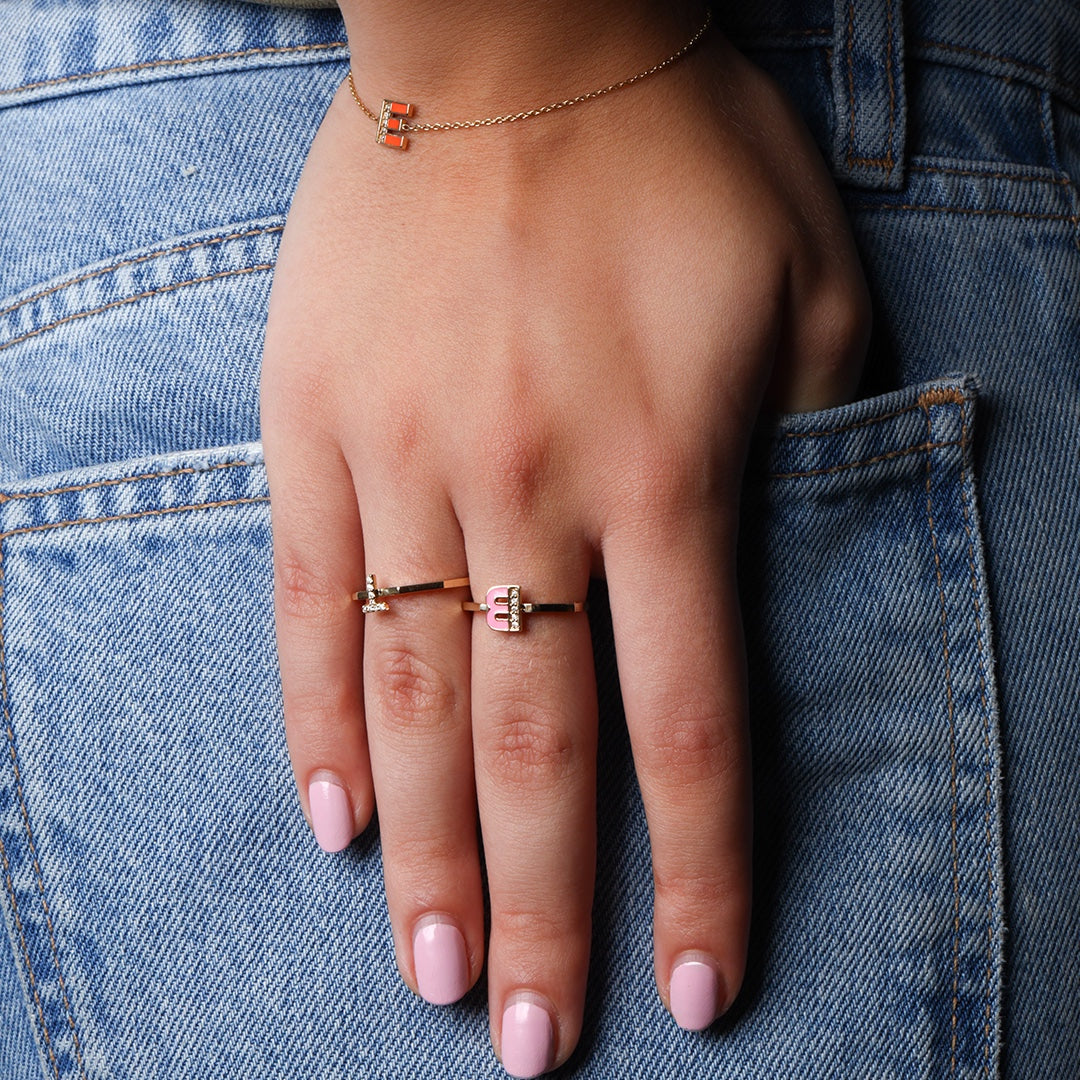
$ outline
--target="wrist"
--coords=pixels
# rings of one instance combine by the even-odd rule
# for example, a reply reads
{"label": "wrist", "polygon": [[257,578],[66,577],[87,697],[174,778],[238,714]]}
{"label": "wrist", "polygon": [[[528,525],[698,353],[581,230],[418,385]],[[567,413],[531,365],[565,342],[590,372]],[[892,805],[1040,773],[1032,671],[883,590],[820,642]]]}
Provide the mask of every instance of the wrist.
{"label": "wrist", "polygon": [[578,0],[541,0],[513,3],[502,0],[462,0],[450,6],[441,0],[417,0],[403,18],[400,5],[389,0],[340,0],[350,43],[353,73],[359,93],[377,106],[383,98],[414,102],[418,110],[417,121],[438,122],[468,120],[520,111],[595,90],[646,69],[683,46],[704,20],[705,6],[700,0],[629,0],[598,0],[584,5]]}

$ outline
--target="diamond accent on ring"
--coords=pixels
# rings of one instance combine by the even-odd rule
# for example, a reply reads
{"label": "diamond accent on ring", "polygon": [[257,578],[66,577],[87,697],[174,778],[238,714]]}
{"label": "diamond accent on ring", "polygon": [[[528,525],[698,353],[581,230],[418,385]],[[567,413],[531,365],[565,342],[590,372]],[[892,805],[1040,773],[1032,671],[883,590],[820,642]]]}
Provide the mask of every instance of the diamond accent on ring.
{"label": "diamond accent on ring", "polygon": [[524,609],[520,595],[521,589],[519,585],[494,586],[487,591],[484,605],[479,609],[486,611],[486,620],[489,628],[502,632],[518,632],[522,630],[521,616]]}
{"label": "diamond accent on ring", "polygon": [[365,580],[365,590],[367,594],[367,598],[362,608],[362,612],[369,613],[384,611],[389,611],[389,605],[384,601],[379,601],[378,596],[375,575],[369,573]]}

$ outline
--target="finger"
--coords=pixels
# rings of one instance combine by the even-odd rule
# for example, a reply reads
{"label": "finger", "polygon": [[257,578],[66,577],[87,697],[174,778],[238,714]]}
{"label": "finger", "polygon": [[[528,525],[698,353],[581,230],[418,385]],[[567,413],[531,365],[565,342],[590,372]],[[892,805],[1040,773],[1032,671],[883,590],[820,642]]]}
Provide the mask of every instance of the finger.
{"label": "finger", "polygon": [[[368,613],[365,629],[365,703],[380,827],[387,896],[399,966],[407,983],[429,1002],[442,1005],[460,999],[479,976],[484,956],[483,900],[477,841],[470,710],[470,621],[460,604],[469,597],[467,587],[383,598],[388,610]],[[379,569],[378,583],[393,586],[465,577],[466,559],[460,529],[445,496],[412,484],[406,505],[373,489],[365,492],[364,517],[370,567]]]}
{"label": "finger", "polygon": [[716,512],[705,514],[653,515],[616,530],[605,544],[605,558],[623,698],[636,768],[649,828],[655,886],[654,933],[656,978],[662,997],[681,1027],[703,1029],[730,1005],[743,979],[750,910],[750,766],[745,703],[743,651],[731,553],[731,529],[719,529]]}
{"label": "finger", "polygon": [[[489,993],[493,1042],[504,1065],[513,1076],[535,1076],[564,1062],[579,1039],[589,953],[595,862],[596,697],[590,637],[585,614],[523,614],[521,632],[493,631],[484,613],[473,616],[473,714],[477,791],[490,890]],[[590,556],[584,544],[568,536],[503,520],[465,533],[477,537],[470,555],[474,596],[482,602],[492,585],[518,584],[525,602],[584,601]],[[535,548],[494,543],[491,538],[527,534],[546,539]]]}
{"label": "finger", "polygon": [[374,805],[362,704],[362,614],[351,595],[363,581],[362,534],[351,473],[334,441],[291,430],[285,417],[264,406],[263,437],[270,491],[274,549],[274,588],[275,618],[287,741],[302,805],[320,846],[329,851],[341,850],[369,822]]}

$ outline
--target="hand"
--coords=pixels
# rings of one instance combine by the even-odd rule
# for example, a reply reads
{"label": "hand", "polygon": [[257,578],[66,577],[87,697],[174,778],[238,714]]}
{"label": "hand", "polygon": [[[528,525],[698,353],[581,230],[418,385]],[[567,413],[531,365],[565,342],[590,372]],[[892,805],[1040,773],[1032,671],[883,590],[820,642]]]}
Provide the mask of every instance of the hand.
{"label": "hand", "polygon": [[590,573],[607,577],[627,721],[650,831],[655,875],[655,971],[660,994],[683,1026],[704,1027],[732,1002],[743,976],[750,907],[749,757],[735,555],[739,491],[748,438],[767,392],[777,407],[808,410],[844,401],[856,385],[868,326],[868,301],[844,215],[825,169],[792,109],[769,80],[713,31],[683,62],[642,84],[549,117],[475,131],[417,135],[406,155],[375,145],[373,129],[342,86],[317,135],[292,207],[276,270],[264,357],[262,419],[274,525],[276,612],[287,734],[302,803],[324,845],[339,848],[366,825],[378,800],[389,908],[402,978],[431,1001],[455,1000],[478,978],[486,954],[475,818],[479,810],[490,890],[489,988],[493,1043],[511,1073],[530,1076],[565,1061],[579,1037],[589,950],[594,864],[596,703],[587,615],[534,614],[521,635],[492,633],[483,616],[462,613],[466,590],[414,594],[366,617],[350,596],[372,571],[384,585],[469,575],[474,600],[495,584],[521,583],[526,601],[584,600]]}

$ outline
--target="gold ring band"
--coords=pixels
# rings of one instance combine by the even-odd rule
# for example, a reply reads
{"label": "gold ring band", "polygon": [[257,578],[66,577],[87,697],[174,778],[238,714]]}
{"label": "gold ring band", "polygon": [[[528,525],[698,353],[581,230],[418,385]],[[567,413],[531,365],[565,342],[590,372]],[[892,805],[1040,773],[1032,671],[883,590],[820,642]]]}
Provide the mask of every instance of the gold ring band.
{"label": "gold ring band", "polygon": [[[539,603],[525,602],[520,604],[521,613],[561,612],[565,613],[578,612],[583,612],[585,608],[585,602],[551,603]],[[471,612],[486,612],[497,609],[486,603],[470,602],[462,602],[462,609]]]}
{"label": "gold ring band", "polygon": [[385,597],[398,596],[416,593],[437,591],[469,586],[468,576],[449,579],[396,586],[378,587],[374,573],[366,576],[365,589],[352,594],[352,599],[364,601],[362,610],[366,613],[371,613],[389,610],[389,605],[381,600]]}
{"label": "gold ring band", "polygon": [[519,632],[523,629],[522,616],[526,614],[543,613],[579,613],[586,610],[585,602],[543,603],[522,601],[520,585],[494,586],[487,591],[484,602],[467,601],[462,603],[463,611],[485,613],[488,626],[494,630],[505,632]]}

